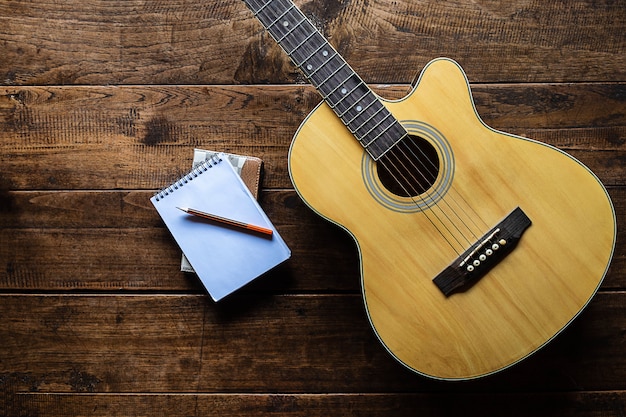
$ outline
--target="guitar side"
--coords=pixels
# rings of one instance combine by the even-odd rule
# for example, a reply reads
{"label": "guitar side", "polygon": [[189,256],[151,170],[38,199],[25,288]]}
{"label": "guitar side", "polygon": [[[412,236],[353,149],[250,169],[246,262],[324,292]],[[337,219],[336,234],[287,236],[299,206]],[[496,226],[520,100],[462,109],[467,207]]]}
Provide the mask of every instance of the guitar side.
{"label": "guitar side", "polygon": [[[486,126],[476,114],[465,74],[455,62],[440,58],[427,65],[414,91],[403,100],[384,103],[410,133],[432,143],[440,160],[439,175],[432,188],[417,198],[424,206],[412,211],[416,198],[400,197],[386,191],[376,178],[376,165],[328,106],[322,103],[307,117],[293,139],[289,157],[289,169],[294,186],[304,201],[320,215],[348,230],[359,247],[363,294],[370,322],[382,344],[396,359],[415,372],[438,379],[470,379],[502,370],[530,355],[562,331],[590,301],[604,278],[612,257],[616,233],[615,214],[606,190],[594,175],[576,159],[548,145],[496,131]],[[465,241],[457,235],[464,228],[479,236],[519,206],[533,222],[513,252],[467,290],[446,297],[431,280],[460,255]]]}

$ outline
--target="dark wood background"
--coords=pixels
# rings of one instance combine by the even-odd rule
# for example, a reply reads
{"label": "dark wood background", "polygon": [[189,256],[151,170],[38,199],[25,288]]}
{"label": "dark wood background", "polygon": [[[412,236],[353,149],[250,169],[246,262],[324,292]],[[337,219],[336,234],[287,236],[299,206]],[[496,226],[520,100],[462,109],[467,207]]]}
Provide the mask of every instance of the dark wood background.
{"label": "dark wood background", "polygon": [[[622,416],[626,414],[626,233],[620,229],[614,261],[599,293],[580,317],[545,349],[503,373],[472,382],[441,383],[412,374],[389,357],[370,330],[361,298],[356,246],[343,232],[314,215],[295,194],[287,173],[288,145],[299,124],[320,100],[239,0],[64,0],[0,0],[0,412],[7,416],[212,415],[228,416],[287,415],[443,416],[447,415]],[[466,69],[479,113],[490,126],[555,145],[586,163],[607,187],[615,205],[619,228],[626,224],[626,2],[589,0],[527,1],[302,0],[297,2],[359,73],[385,98],[404,96],[417,72],[432,58],[447,55]],[[148,200],[152,193],[190,165],[194,147],[259,156],[266,162],[260,202],[294,252],[290,261],[221,304],[212,303],[195,277],[179,272],[180,254]]]}

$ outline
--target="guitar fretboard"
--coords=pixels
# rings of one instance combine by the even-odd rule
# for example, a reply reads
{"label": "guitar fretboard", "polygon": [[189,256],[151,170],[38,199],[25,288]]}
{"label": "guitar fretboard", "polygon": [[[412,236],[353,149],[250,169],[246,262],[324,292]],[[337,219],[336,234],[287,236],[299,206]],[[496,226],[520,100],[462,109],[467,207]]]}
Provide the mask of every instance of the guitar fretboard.
{"label": "guitar fretboard", "polygon": [[373,159],[377,160],[386,152],[407,135],[406,131],[379,99],[324,37],[295,5],[291,0],[243,0],[276,41],[322,96],[327,103],[366,150]]}

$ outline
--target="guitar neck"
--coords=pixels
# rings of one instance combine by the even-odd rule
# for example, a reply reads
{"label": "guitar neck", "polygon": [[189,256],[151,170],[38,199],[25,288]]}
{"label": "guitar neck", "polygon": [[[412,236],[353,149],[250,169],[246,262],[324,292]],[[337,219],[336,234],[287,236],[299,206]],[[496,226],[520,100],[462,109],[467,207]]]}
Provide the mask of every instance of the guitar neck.
{"label": "guitar neck", "polygon": [[383,104],[376,94],[372,91],[291,0],[243,0],[246,4],[281,47],[322,96],[325,101],[333,110],[373,159],[377,160],[386,152],[406,136],[407,132]]}

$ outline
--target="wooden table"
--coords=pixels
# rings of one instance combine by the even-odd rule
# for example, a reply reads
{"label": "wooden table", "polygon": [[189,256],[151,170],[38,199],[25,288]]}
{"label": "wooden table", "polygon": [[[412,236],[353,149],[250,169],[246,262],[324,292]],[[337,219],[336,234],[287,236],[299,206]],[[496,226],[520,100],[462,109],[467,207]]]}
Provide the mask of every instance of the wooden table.
{"label": "wooden table", "polygon": [[[622,416],[626,411],[626,243],[620,229],[614,260],[600,291],[582,315],[551,344],[522,363],[492,377],[462,383],[436,382],[408,372],[385,352],[370,329],[361,298],[356,244],[339,229],[317,217],[295,194],[287,172],[288,146],[299,124],[320,99],[239,0],[105,1],[28,2],[0,0],[0,393],[0,416],[208,415],[370,415],[375,416],[510,415]],[[585,162],[606,185],[614,203],[620,228],[626,224],[626,8],[625,2],[564,1],[554,2],[502,1],[416,2],[407,0],[298,1],[360,75],[384,98],[404,96],[415,74],[433,57],[451,56],[467,70],[479,114],[492,127],[555,145]],[[180,253],[148,200],[154,191],[190,165],[194,147],[260,156],[265,162],[261,204],[294,252],[291,260],[223,303],[212,303],[195,276],[179,272]]]}

